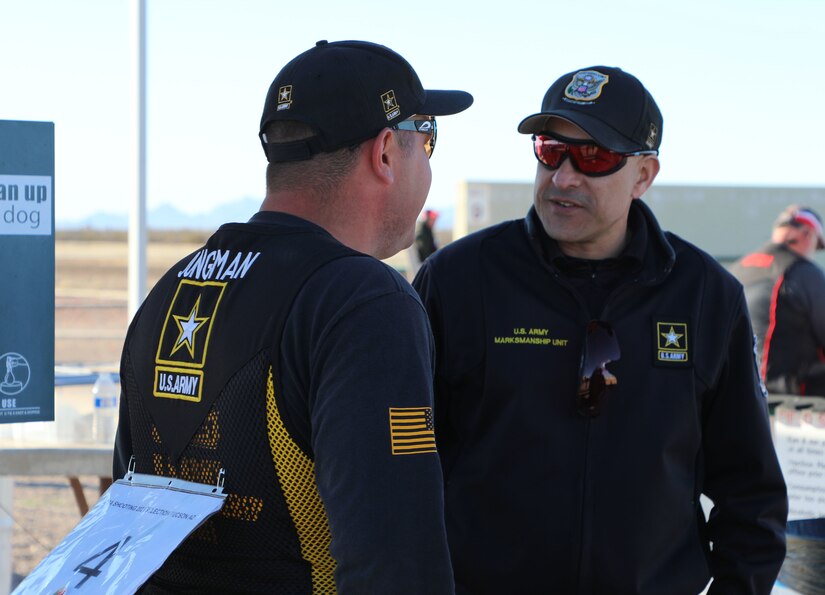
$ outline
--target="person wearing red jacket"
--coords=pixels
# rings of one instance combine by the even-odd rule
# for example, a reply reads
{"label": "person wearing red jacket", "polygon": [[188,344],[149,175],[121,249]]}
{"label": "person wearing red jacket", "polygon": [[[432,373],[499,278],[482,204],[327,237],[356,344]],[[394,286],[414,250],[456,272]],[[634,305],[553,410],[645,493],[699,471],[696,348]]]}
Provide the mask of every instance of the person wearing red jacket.
{"label": "person wearing red jacket", "polygon": [[748,305],[759,347],[760,374],[770,392],[808,396],[825,396],[825,282],[825,273],[812,259],[816,251],[825,248],[822,220],[818,214],[809,207],[793,204],[785,208],[775,221],[770,242],[753,252],[747,254],[732,265],[730,270],[743,284]]}

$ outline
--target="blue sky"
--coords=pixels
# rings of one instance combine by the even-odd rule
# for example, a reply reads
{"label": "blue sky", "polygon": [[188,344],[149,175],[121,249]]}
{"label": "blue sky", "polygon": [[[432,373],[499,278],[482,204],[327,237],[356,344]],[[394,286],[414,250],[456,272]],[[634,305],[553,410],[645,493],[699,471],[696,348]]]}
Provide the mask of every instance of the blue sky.
{"label": "blue sky", "polygon": [[[364,39],[384,44],[401,53],[414,66],[426,88],[461,88],[475,95],[475,104],[464,113],[439,119],[439,143],[432,161],[434,180],[428,204],[436,208],[452,205],[459,181],[531,181],[536,167],[527,138],[515,132],[520,119],[538,110],[546,88],[562,73],[593,65],[619,66],[639,77],[653,93],[665,117],[659,183],[678,184],[824,186],[825,82],[823,75],[825,4],[819,0],[667,2],[660,0],[569,2],[512,0],[497,4],[424,0],[410,5],[369,0],[298,2],[254,0],[147,0],[148,36],[147,207],[168,203],[193,214],[242,198],[263,197],[265,160],[256,134],[267,87],[283,64],[319,40]],[[132,101],[130,0],[0,0],[0,119],[53,121],[56,129],[56,223],[78,219],[98,211],[128,213]]]}

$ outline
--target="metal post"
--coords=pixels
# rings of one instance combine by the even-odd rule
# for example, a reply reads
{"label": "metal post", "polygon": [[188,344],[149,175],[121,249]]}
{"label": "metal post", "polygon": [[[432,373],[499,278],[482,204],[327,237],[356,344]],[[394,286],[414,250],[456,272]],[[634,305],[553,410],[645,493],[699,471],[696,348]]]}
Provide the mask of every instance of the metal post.
{"label": "metal post", "polygon": [[13,509],[13,497],[14,479],[10,477],[0,476],[0,512],[0,595],[8,595],[11,591],[13,561],[12,554],[13,519],[10,515]]}
{"label": "metal post", "polygon": [[133,115],[135,150],[133,166],[134,179],[131,186],[132,196],[129,221],[128,313],[130,319],[136,313],[146,294],[146,247],[147,241],[146,218],[146,0],[131,0],[133,45],[134,93],[135,111]]}

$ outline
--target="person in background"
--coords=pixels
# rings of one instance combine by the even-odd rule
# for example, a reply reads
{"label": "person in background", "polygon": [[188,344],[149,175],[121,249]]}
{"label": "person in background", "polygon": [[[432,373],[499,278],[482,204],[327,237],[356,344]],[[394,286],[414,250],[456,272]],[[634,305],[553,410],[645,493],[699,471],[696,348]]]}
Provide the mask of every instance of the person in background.
{"label": "person in background", "polygon": [[[533,205],[524,219],[501,223],[452,242],[427,259],[413,282],[428,311],[436,341],[436,432],[444,470],[448,535],[458,594],[547,593],[698,594],[710,583],[709,594],[769,594],[784,558],[787,491],[771,439],[766,396],[761,389],[753,353],[753,336],[741,285],[708,254],[661,227],[642,197],[658,174],[663,120],[654,98],[637,78],[619,68],[596,66],[564,74],[546,92],[541,111],[522,120],[517,131],[529,135],[537,164]],[[707,521],[699,499],[703,494],[714,504]]]}
{"label": "person in background", "polygon": [[443,485],[433,429],[432,391],[433,345],[427,318],[417,294],[399,274],[381,261],[412,244],[415,219],[425,203],[430,185],[437,116],[461,112],[472,104],[472,96],[462,91],[425,90],[411,65],[388,47],[363,41],[320,42],[285,65],[270,86],[258,132],[267,158],[266,195],[260,210],[246,223],[225,223],[202,247],[170,269],[152,290],[130,325],[121,360],[122,394],[113,475],[121,478],[134,455],[136,472],[214,484],[224,468],[227,500],[221,511],[181,545],[148,582],[144,592],[301,593],[452,593],[454,588],[443,519]]}
{"label": "person in background", "polygon": [[431,209],[426,209],[419,218],[416,225],[414,243],[406,250],[407,260],[406,278],[410,281],[412,281],[426,258],[437,250],[437,246],[434,235],[434,226],[438,216],[438,212]]}
{"label": "person in background", "polygon": [[782,394],[825,396],[825,273],[812,259],[816,251],[825,248],[822,218],[809,207],[791,204],[780,213],[774,224],[770,241],[759,249],[744,256],[731,266],[730,271],[742,282],[759,348],[760,375],[769,391]]}
{"label": "person in background", "polygon": [[431,209],[426,209],[418,222],[416,230],[414,245],[417,251],[419,262],[423,262],[438,249],[435,239],[434,232],[434,227],[438,217],[438,212]]}

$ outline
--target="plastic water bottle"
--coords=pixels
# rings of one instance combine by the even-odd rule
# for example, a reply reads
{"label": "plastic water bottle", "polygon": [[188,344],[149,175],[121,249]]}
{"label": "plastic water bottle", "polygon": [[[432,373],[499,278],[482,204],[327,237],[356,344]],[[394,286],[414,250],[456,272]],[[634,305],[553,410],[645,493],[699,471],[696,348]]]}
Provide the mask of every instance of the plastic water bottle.
{"label": "plastic water bottle", "polygon": [[92,389],[94,404],[92,430],[92,437],[95,442],[107,444],[114,444],[118,415],[119,388],[110,373],[105,372],[99,374]]}

